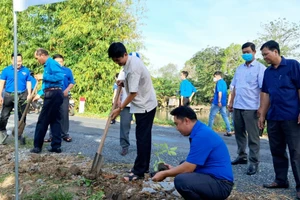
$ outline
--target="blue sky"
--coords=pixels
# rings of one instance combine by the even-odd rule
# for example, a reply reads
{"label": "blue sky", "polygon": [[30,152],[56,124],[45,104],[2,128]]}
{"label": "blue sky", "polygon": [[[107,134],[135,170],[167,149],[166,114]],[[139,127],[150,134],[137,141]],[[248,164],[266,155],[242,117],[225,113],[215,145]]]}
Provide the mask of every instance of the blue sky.
{"label": "blue sky", "polygon": [[157,69],[170,63],[178,64],[178,70],[183,67],[185,62],[193,56],[198,51],[209,46],[227,47],[232,43],[242,44],[248,41],[252,41],[258,37],[258,33],[263,31],[261,25],[280,18],[286,18],[288,21],[300,23],[300,0],[147,0],[145,4],[147,10],[145,17],[141,22],[145,24],[139,28],[142,32],[145,49],[140,51],[149,59],[151,69]]}

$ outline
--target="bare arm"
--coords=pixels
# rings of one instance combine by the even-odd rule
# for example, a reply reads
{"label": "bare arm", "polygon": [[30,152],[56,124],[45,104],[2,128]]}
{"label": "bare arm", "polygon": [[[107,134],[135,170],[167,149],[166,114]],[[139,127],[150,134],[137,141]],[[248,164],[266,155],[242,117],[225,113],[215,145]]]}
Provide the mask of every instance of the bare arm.
{"label": "bare arm", "polygon": [[119,108],[117,108],[114,110],[113,111],[111,115],[111,118],[114,119],[120,114],[121,110],[125,108],[137,95],[136,91],[135,93],[130,93],[124,101]]}
{"label": "bare arm", "polygon": [[31,94],[32,90],[32,86],[31,81],[27,81],[26,84],[28,95],[29,97]]}
{"label": "bare arm", "polygon": [[195,171],[196,165],[188,162],[185,162],[180,165],[176,167],[172,168],[171,169],[159,172],[151,179],[154,181],[161,181],[165,179],[167,177],[173,177],[179,174],[186,173],[190,173]]}
{"label": "bare arm", "polygon": [[228,109],[231,113],[233,110],[233,104],[235,96],[235,88],[233,88],[232,92],[230,94],[230,99],[228,99],[229,103],[228,101]]}
{"label": "bare arm", "polygon": [[2,95],[5,83],[5,80],[0,80],[0,105],[4,104],[3,103],[3,99]]}

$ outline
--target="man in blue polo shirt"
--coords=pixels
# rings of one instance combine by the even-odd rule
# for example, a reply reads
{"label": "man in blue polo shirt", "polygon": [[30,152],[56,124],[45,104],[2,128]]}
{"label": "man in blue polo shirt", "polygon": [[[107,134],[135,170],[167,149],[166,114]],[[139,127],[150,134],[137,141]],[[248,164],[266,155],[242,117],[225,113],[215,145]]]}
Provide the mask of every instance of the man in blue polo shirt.
{"label": "man in blue polo shirt", "polygon": [[[43,85],[44,101],[42,109],[38,119],[35,131],[34,140],[34,148],[29,151],[35,153],[41,153],[45,135],[46,135],[49,124],[53,135],[52,139],[51,146],[48,150],[50,152],[61,153],[61,135],[62,131],[61,122],[61,112],[58,108],[62,105],[63,101],[63,93],[62,91],[64,75],[62,71],[61,67],[58,62],[49,57],[48,51],[41,48],[36,50],[35,57],[39,63],[44,65],[44,70],[43,77],[38,77],[39,79],[43,79]],[[33,100],[36,100],[40,98],[40,95],[36,95]]]}
{"label": "man in blue polo shirt", "polygon": [[[14,107],[14,90],[15,92],[14,85],[15,80],[14,77],[14,54],[11,55],[12,60],[12,64],[4,69],[1,74],[0,85],[0,94],[2,94],[5,85],[5,90],[4,97],[0,96],[0,104],[2,104],[2,108],[0,120],[0,144],[4,144],[8,136],[6,132],[6,128],[8,120],[10,116],[10,113]],[[22,65],[22,55],[17,53],[17,65],[18,81],[17,79],[18,85],[18,95],[19,99],[18,106],[18,116],[20,120],[25,109],[26,105],[26,100],[30,98],[31,92],[30,70]],[[26,120],[24,118],[24,123]]]}
{"label": "man in blue polo shirt", "polygon": [[[73,87],[75,83],[73,76],[72,70],[71,69],[64,66],[64,58],[63,56],[59,54],[55,54],[53,57],[54,60],[58,62],[61,66],[62,71],[64,75],[63,86],[62,91],[63,89],[64,98],[63,103],[61,106],[61,120],[62,130],[62,134],[61,136],[63,140],[67,142],[71,142],[72,140],[68,133],[69,131],[69,97],[70,91]],[[52,140],[52,133],[50,130],[49,139],[43,140],[46,142],[51,142]]]}
{"label": "man in blue polo shirt", "polygon": [[197,90],[196,89],[188,79],[187,81],[188,72],[186,71],[182,71],[181,74],[181,78],[182,80],[180,84],[180,95],[181,97],[180,102],[181,104],[179,105],[188,106],[189,106],[192,100],[192,98]]}
{"label": "man in blue polo shirt", "polygon": [[228,116],[226,112],[227,94],[227,86],[226,82],[222,79],[222,73],[221,71],[217,71],[214,73],[214,77],[213,79],[215,83],[216,81],[215,91],[212,105],[210,111],[208,126],[211,128],[213,127],[214,119],[217,113],[220,112],[221,115],[225,123],[226,127],[226,134],[223,135],[226,136],[231,136],[231,130],[230,123],[228,119]]}
{"label": "man in blue polo shirt", "polygon": [[271,153],[273,158],[273,165],[275,173],[275,179],[272,183],[262,185],[267,188],[288,188],[289,184],[287,175],[289,166],[286,146],[288,146],[290,160],[296,184],[297,199],[300,199],[300,118],[299,112],[300,108],[299,102],[300,90],[300,65],[298,61],[291,59],[286,59],[280,55],[280,51],[279,44],[272,40],[262,45],[261,49],[262,55],[267,63],[271,65],[265,72],[263,82],[261,97],[261,104],[258,112],[260,117],[259,120],[259,128],[263,129],[265,120],[265,116],[267,116],[267,129]]}
{"label": "man in blue polo shirt", "polygon": [[178,131],[184,136],[189,136],[190,144],[190,151],[185,162],[176,167],[172,167],[168,165],[169,169],[155,174],[152,181],[161,181],[167,177],[175,177],[174,182],[176,190],[182,195],[184,199],[192,200],[201,199],[226,199],[230,194],[233,187],[233,175],[229,152],[224,142],[220,136],[211,129],[201,122],[197,120],[197,117],[194,111],[190,107],[182,106],[171,111],[171,113],[174,117],[174,122]]}

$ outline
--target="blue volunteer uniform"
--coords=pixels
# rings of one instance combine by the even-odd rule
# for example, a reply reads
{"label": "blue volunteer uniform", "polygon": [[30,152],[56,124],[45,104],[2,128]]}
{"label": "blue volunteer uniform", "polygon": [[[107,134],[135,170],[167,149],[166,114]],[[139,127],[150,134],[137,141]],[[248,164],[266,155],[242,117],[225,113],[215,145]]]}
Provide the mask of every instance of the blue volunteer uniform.
{"label": "blue volunteer uniform", "polygon": [[43,144],[45,135],[47,131],[49,125],[50,125],[51,131],[53,136],[51,144],[52,150],[50,151],[57,152],[61,152],[61,137],[62,129],[60,121],[61,119],[61,113],[59,109],[63,102],[63,94],[62,90],[63,86],[64,75],[60,65],[56,61],[49,57],[44,64],[43,83],[44,103],[40,114],[38,120],[35,131],[34,142],[34,153],[38,153],[41,151]]}
{"label": "blue volunteer uniform", "polygon": [[[14,75],[14,68],[11,64],[3,70],[1,74],[1,80],[6,82],[5,83],[5,90],[3,100],[3,104],[1,113],[0,124],[0,131],[5,131],[6,133],[6,128],[9,117],[11,112],[14,107],[14,93],[15,89],[14,86],[15,82]],[[18,84],[18,95],[19,99],[18,106],[18,114],[19,120],[20,120],[24,111],[26,106],[26,102],[28,94],[27,89],[27,82],[30,81],[30,71],[27,67],[22,66],[17,70]],[[24,122],[27,121],[25,117]]]}

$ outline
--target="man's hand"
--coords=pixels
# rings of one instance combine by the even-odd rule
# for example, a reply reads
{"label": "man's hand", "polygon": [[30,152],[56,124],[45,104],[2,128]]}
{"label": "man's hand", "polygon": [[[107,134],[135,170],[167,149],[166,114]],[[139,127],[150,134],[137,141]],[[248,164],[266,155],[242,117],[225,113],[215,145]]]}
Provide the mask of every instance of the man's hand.
{"label": "man's hand", "polygon": [[36,100],[40,99],[40,95],[35,95],[32,101],[38,101]]}
{"label": "man's hand", "polygon": [[160,181],[164,180],[166,178],[164,174],[165,171],[160,171],[161,172],[157,172],[155,175],[152,179],[152,180],[157,182]]}
{"label": "man's hand", "polygon": [[124,87],[124,81],[122,80],[118,80],[117,83],[118,86]]}
{"label": "man's hand", "polygon": [[3,98],[1,94],[0,96],[0,105],[4,104],[3,103]]}
{"label": "man's hand", "polygon": [[234,104],[230,103],[228,105],[228,110],[229,112],[233,112],[233,105]]}
{"label": "man's hand", "polygon": [[68,97],[69,91],[68,90],[64,90],[63,93],[64,97]]}
{"label": "man's hand", "polygon": [[121,109],[119,108],[117,108],[113,110],[111,114],[111,119],[115,119],[119,114],[120,116]]}
{"label": "man's hand", "polygon": [[[265,117],[264,116],[260,116],[258,120],[258,125],[259,129],[264,129],[265,123]],[[298,119],[299,119],[299,118],[298,117]]]}
{"label": "man's hand", "polygon": [[218,104],[218,107],[222,108],[220,107],[222,107],[222,103],[220,101]]}
{"label": "man's hand", "polygon": [[298,124],[300,124],[300,113],[298,116]]}
{"label": "man's hand", "polygon": [[29,101],[31,96],[31,95],[28,94],[27,97],[27,101]]}

